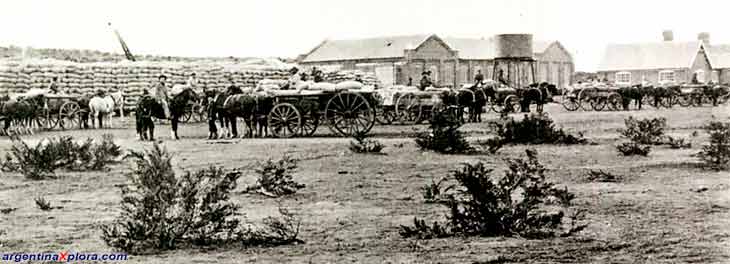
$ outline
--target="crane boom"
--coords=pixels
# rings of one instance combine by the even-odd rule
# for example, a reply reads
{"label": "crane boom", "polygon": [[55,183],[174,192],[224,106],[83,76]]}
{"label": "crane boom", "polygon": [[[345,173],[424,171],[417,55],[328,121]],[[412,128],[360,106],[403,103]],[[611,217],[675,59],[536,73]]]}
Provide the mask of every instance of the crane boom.
{"label": "crane boom", "polygon": [[[117,38],[121,45],[127,59],[131,61],[136,61],[135,57],[134,56],[129,49],[125,42],[122,38],[118,30],[112,28]],[[111,23],[107,24],[111,27]]]}

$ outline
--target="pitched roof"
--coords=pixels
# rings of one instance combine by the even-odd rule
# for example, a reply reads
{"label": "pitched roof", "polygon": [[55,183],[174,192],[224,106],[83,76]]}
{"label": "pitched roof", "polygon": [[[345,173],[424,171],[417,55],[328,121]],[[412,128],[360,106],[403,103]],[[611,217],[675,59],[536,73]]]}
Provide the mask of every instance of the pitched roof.
{"label": "pitched roof", "polygon": [[709,45],[705,46],[708,57],[713,68],[717,69],[726,68],[730,68],[730,45],[725,44],[723,45]]}
{"label": "pitched roof", "polygon": [[668,41],[664,42],[625,44],[616,44],[608,45],[602,59],[597,71],[635,70],[640,69],[684,68],[690,66],[691,61],[698,52],[699,42],[681,42]]}
{"label": "pitched roof", "polygon": [[[340,40],[326,40],[303,58],[303,62],[335,61],[342,60],[367,59],[390,58],[403,58],[405,49],[413,49],[417,47],[433,35],[411,35],[409,36],[396,36],[362,39]],[[496,52],[493,38],[482,39],[476,38],[459,38],[447,37],[441,39],[452,49],[458,51],[459,58],[463,59],[478,60],[483,60],[494,59]],[[543,53],[549,46],[556,42],[533,41],[533,53]]]}

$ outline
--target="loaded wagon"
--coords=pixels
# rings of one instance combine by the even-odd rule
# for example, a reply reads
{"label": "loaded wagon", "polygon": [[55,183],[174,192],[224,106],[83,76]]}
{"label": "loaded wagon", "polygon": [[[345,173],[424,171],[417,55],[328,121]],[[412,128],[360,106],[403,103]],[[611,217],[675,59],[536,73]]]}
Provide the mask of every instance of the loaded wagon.
{"label": "loaded wagon", "polygon": [[567,89],[563,92],[562,99],[562,104],[567,111],[575,111],[580,108],[584,110],[590,110],[601,111],[607,107],[611,111],[621,110],[623,98],[619,92],[620,87],[599,84],[595,85],[576,87],[572,89]]}
{"label": "loaded wagon", "polygon": [[373,89],[329,89],[325,90],[272,90],[267,93],[275,98],[273,107],[267,116],[268,128],[274,137],[286,138],[294,136],[309,136],[315,133],[318,127],[325,125],[334,133],[341,136],[354,136],[368,133],[374,125],[376,113],[374,107],[377,103]]}
{"label": "loaded wagon", "polygon": [[43,96],[44,101],[44,105],[36,116],[36,120],[41,127],[49,130],[53,129],[57,126],[63,129],[81,128],[81,116],[87,111],[82,109],[79,103],[80,97],[68,95],[47,94]]}

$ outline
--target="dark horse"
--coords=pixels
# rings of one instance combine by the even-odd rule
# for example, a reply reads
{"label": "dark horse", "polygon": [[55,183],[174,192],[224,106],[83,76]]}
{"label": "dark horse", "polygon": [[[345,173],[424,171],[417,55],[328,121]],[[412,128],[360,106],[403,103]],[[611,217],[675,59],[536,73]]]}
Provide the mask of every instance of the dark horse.
{"label": "dark horse", "polygon": [[18,130],[22,128],[27,129],[27,133],[32,132],[33,122],[40,126],[40,123],[37,118],[44,105],[44,98],[41,94],[36,96],[25,98],[10,98],[6,96],[0,100],[0,119],[4,120],[3,134],[9,134],[8,130],[12,124],[16,125]]}
{"label": "dark horse", "polygon": [[[274,98],[264,95],[253,93],[249,93],[243,94],[239,88],[235,87],[230,87],[225,93],[216,94],[212,103],[213,110],[221,125],[226,131],[219,136],[231,136],[230,132],[234,138],[238,137],[237,118],[242,118],[248,129],[247,134],[248,137],[261,136],[265,134],[267,130],[266,116],[274,106]],[[210,130],[212,137],[217,138],[219,137],[217,130]],[[257,125],[258,129],[257,133],[254,132]],[[227,130],[230,126],[230,131]]]}
{"label": "dark horse", "polygon": [[[157,102],[156,98],[148,95],[144,95],[137,104],[135,113],[136,123],[136,129],[141,140],[154,140],[154,123],[152,120],[152,116],[163,120],[164,111],[160,103]],[[174,96],[169,103],[170,117],[167,118],[171,120],[172,134],[172,138],[176,140],[179,139],[177,132],[178,125],[180,117],[183,115],[189,102],[193,102],[198,100],[198,95],[190,88],[186,88],[180,93]],[[147,136],[147,132],[149,132],[149,139]]]}
{"label": "dark horse", "polygon": [[520,104],[521,112],[530,112],[529,108],[530,104],[536,104],[537,108],[537,112],[543,112],[543,105],[547,103],[553,102],[553,95],[558,94],[557,88],[554,84],[550,84],[546,82],[542,82],[540,83],[534,83],[523,89],[518,89],[518,97],[521,97]]}
{"label": "dark horse", "polygon": [[[491,84],[483,84],[479,85],[475,84],[466,88],[473,93],[473,99],[471,103],[468,107],[468,117],[467,122],[482,122],[481,114],[483,114],[483,110],[486,105],[488,99],[485,90]],[[494,90],[493,86],[491,90]]]}

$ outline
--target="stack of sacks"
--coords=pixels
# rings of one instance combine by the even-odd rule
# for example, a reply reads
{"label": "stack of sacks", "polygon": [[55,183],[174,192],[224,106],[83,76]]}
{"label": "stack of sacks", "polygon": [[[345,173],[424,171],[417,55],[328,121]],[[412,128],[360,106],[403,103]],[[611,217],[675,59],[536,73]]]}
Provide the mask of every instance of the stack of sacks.
{"label": "stack of sacks", "polygon": [[286,85],[288,81],[286,80],[262,79],[264,80],[259,81],[257,85],[257,89],[264,90],[277,90],[281,88],[282,86]]}
{"label": "stack of sacks", "polygon": [[370,85],[375,86],[379,84],[378,80],[373,73],[368,73],[356,70],[344,70],[342,71],[324,72],[324,78],[325,82],[339,83],[345,81],[353,81],[360,75],[365,85]]}

